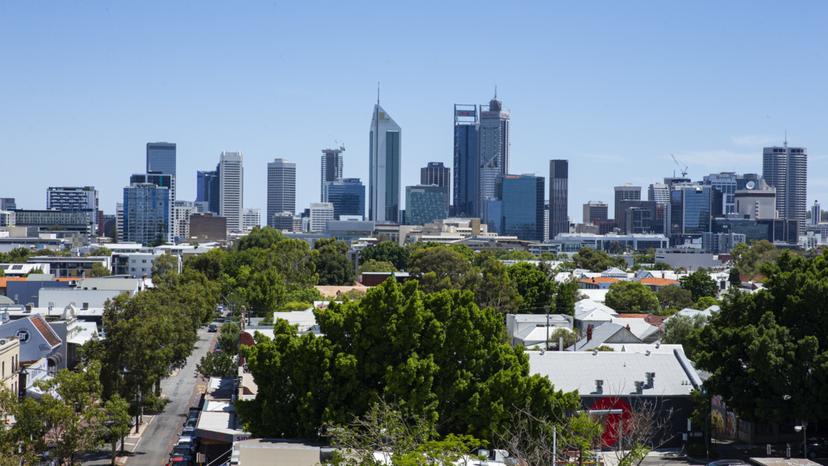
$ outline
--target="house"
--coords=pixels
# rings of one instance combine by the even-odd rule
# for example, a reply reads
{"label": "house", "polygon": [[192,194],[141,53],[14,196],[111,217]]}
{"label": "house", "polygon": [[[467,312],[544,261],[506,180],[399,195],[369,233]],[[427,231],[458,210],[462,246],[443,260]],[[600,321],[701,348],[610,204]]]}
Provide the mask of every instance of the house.
{"label": "house", "polygon": [[[659,325],[653,325],[648,319],[650,315],[631,314],[620,314],[619,317],[614,317],[611,322],[618,324],[627,328],[638,338],[645,343],[652,343],[660,339],[662,333]],[[661,318],[656,315],[656,320],[660,325]]]}
{"label": "house", "polygon": [[578,280],[579,288],[584,289],[608,289],[611,285],[620,281],[620,279],[611,277],[605,277],[600,276],[594,277],[582,278]]}
{"label": "house", "polygon": [[649,288],[654,292],[658,292],[662,288],[670,286],[677,286],[681,283],[677,280],[662,278],[650,277],[639,279],[639,283]]}
{"label": "house", "polygon": [[250,434],[242,430],[235,409],[235,396],[237,389],[236,385],[237,381],[236,377],[225,378],[211,377],[208,382],[201,411],[199,412],[195,434],[200,440],[202,452],[206,454],[207,463],[213,461],[227,452],[232,446],[234,442],[250,438]]}
{"label": "house", "polygon": [[541,345],[547,340],[547,335],[551,335],[556,330],[562,328],[572,331],[574,326],[573,324],[574,320],[571,316],[560,314],[506,314],[506,321],[507,335],[512,346],[521,345],[528,347],[537,345]]}
{"label": "house", "polygon": [[18,337],[20,347],[20,364],[26,366],[46,357],[50,371],[66,368],[66,362],[63,356],[57,351],[63,342],[46,320],[39,314],[33,314],[17,320],[9,320],[8,313],[4,312],[0,318],[0,338]]}
{"label": "house", "polygon": [[575,324],[575,328],[583,335],[586,328],[590,326],[596,327],[604,323],[609,322],[618,315],[613,309],[601,303],[586,299],[576,302],[574,316]]}
{"label": "house", "polygon": [[616,267],[612,267],[602,272],[601,273],[601,277],[610,278],[616,278],[620,280],[628,280],[631,274],[628,274],[627,272]]}
{"label": "house", "polygon": [[49,324],[64,344],[59,347],[57,351],[63,358],[66,362],[66,366],[71,369],[77,365],[80,361],[79,349],[87,342],[98,339],[98,328],[95,322],[82,321],[78,319],[76,313],[78,312],[76,306],[68,305],[63,310],[60,320],[49,321]]}
{"label": "house", "polygon": [[0,271],[4,277],[25,277],[33,273],[50,274],[50,264],[38,264],[16,263],[0,263]]}
{"label": "house", "polygon": [[616,323],[608,322],[596,327],[588,326],[585,330],[584,336],[571,347],[567,350],[578,351],[591,351],[604,345],[610,343],[643,343],[643,341],[632,332],[629,327]]}
{"label": "house", "polygon": [[12,337],[0,338],[0,388],[3,387],[13,393],[18,393],[18,371],[20,362],[20,343],[18,337],[14,336]]}
{"label": "house", "polygon": [[78,281],[76,285],[76,289],[93,290],[98,290],[117,291],[128,294],[130,297],[147,288],[145,280],[137,278],[130,278],[124,277],[110,276],[106,277],[86,278]]}
{"label": "house", "polygon": [[50,308],[56,308],[63,309],[70,305],[85,310],[91,308],[101,308],[105,307],[106,302],[124,293],[118,290],[91,289],[83,288],[41,288],[38,293],[40,303]]}
{"label": "house", "polygon": [[692,364],[684,355],[683,351],[674,350],[670,352],[584,351],[568,351],[528,352],[530,373],[547,377],[557,390],[577,392],[586,411],[601,409],[622,409],[622,414],[604,415],[604,429],[603,440],[605,445],[614,446],[618,443],[615,433],[619,431],[619,422],[632,416],[645,416],[649,412],[655,418],[665,420],[660,437],[667,439],[666,445],[676,445],[681,443],[682,435],[688,431],[688,421],[694,408],[693,391],[701,387],[702,381]]}
{"label": "house", "polygon": [[231,457],[229,464],[233,466],[264,466],[281,465],[314,466],[334,460],[331,448],[327,448],[279,439],[263,439],[257,438],[237,441],[233,443]]}
{"label": "house", "polygon": [[[273,313],[273,322],[280,320],[286,320],[290,325],[295,326],[300,334],[309,333],[319,334],[320,333],[318,324],[314,312],[314,308],[310,308],[302,311],[276,312]],[[272,337],[272,331],[270,336]]]}
{"label": "house", "polygon": [[673,315],[676,316],[681,316],[685,317],[694,318],[697,316],[701,316],[708,319],[715,313],[717,313],[720,311],[720,307],[717,305],[712,305],[707,308],[703,310],[699,310],[691,308],[684,308]]}

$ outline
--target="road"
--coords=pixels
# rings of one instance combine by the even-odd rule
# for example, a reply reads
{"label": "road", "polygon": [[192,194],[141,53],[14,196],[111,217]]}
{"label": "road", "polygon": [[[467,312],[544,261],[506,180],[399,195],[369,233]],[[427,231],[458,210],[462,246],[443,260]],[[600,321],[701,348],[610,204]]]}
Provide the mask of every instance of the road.
{"label": "road", "polygon": [[138,443],[133,456],[129,457],[127,464],[131,466],[158,466],[166,463],[169,453],[187,415],[189,407],[197,402],[198,398],[194,396],[196,385],[200,379],[196,374],[196,365],[207,352],[216,333],[208,333],[204,327],[198,331],[198,339],[195,349],[187,361],[185,367],[172,376],[161,381],[162,395],[170,400],[162,413],[156,416],[141,437]]}

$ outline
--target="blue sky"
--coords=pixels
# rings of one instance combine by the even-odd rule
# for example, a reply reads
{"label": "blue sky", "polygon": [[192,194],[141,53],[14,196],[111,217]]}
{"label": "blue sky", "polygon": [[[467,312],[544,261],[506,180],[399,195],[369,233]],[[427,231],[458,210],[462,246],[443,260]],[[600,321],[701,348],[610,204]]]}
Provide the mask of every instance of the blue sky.
{"label": "blue sky", "polygon": [[403,183],[417,184],[420,167],[429,161],[452,162],[452,104],[488,102],[495,87],[512,116],[512,172],[547,175],[549,158],[570,159],[570,217],[580,221],[580,205],[588,200],[612,201],[612,186],[628,182],[646,185],[674,172],[670,152],[685,161],[694,180],[713,171],[761,172],[761,146],[781,143],[787,129],[789,143],[809,148],[809,201],[828,198],[828,39],[826,2],[676,1],[490,2],[486,1],[348,2],[71,1],[0,1],[0,180],[0,197],[15,196],[22,208],[44,208],[47,185],[95,185],[100,191],[102,207],[110,214],[130,174],[143,171],[146,141],[177,142],[179,199],[195,197],[195,170],[214,168],[221,150],[240,150],[245,156],[245,206],[265,208],[266,162],[280,156],[298,163],[297,210],[318,199],[319,153],[324,146],[345,143],[345,176],[367,178],[369,128],[377,81],[382,81],[382,104],[402,127]]}

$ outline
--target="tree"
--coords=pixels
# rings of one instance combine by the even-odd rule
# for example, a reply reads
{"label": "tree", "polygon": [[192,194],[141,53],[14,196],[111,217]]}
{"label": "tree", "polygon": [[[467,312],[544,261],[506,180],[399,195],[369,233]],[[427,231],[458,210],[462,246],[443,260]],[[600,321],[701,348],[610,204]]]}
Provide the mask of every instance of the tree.
{"label": "tree", "polygon": [[129,434],[131,425],[131,416],[129,412],[129,403],[117,394],[107,400],[103,408],[104,414],[104,427],[103,438],[110,442],[112,457],[111,465],[114,466],[116,458],[118,440],[121,440],[121,447],[123,451],[123,438]]}
{"label": "tree", "polygon": [[672,285],[668,286],[662,287],[657,291],[657,297],[662,310],[666,312],[678,310],[691,306],[693,304],[692,293],[688,290],[676,285]]}
{"label": "tree", "polygon": [[210,352],[203,356],[197,366],[197,371],[205,377],[235,377],[237,374],[238,365],[231,354],[223,351],[219,352]]}
{"label": "tree", "polygon": [[731,286],[736,287],[741,287],[741,276],[738,269],[733,266],[729,271],[728,281]]}
{"label": "tree", "polygon": [[[562,418],[543,414],[532,413],[529,409],[515,409],[508,425],[498,434],[497,443],[507,450],[519,465],[542,465],[563,463],[565,458],[564,452],[579,451],[581,458],[589,458],[591,450],[598,446],[602,432],[602,426],[583,412]],[[553,437],[557,437],[557,445],[554,444]]]}
{"label": "tree", "polygon": [[239,325],[234,322],[227,322],[221,326],[218,338],[218,345],[223,352],[235,355],[238,354],[239,348],[240,329]]}
{"label": "tree", "polygon": [[828,378],[828,305],[825,299],[828,289],[828,253],[809,258],[783,251],[778,260],[763,267],[767,279],[764,290],[754,294],[735,292],[727,294],[718,313],[714,314],[699,334],[696,360],[699,367],[711,373],[705,384],[711,393],[719,394],[725,403],[742,418],[760,422],[803,421],[828,418],[828,394],[823,388]]}
{"label": "tree", "polygon": [[151,273],[154,282],[165,282],[170,280],[179,273],[179,257],[169,254],[163,254],[153,258],[152,264]]}
{"label": "tree", "polygon": [[102,246],[94,249],[90,251],[89,256],[110,256],[112,255],[112,251],[108,248]]}
{"label": "tree", "polygon": [[656,294],[647,287],[639,282],[627,281],[621,281],[611,285],[605,299],[605,304],[610,307],[620,312],[636,313],[639,312],[655,312],[659,310],[659,302]]}
{"label": "tree", "polygon": [[[566,328],[558,328],[551,332],[549,339],[549,344],[550,348],[561,350],[568,348],[575,344],[578,340],[578,335],[574,332]],[[562,347],[558,345],[562,339],[563,344]]]}
{"label": "tree", "polygon": [[361,264],[359,270],[360,275],[365,272],[396,272],[397,270],[393,263],[386,261],[382,261],[373,259],[369,259]]}
{"label": "tree", "polygon": [[781,250],[775,248],[773,244],[766,240],[761,240],[752,243],[749,247],[746,243],[740,243],[735,245],[731,253],[733,264],[740,274],[753,278],[760,274],[765,264],[773,263],[781,254]]}
{"label": "tree", "polygon": [[487,253],[475,258],[474,264],[461,279],[461,286],[474,292],[476,303],[482,307],[490,307],[504,313],[513,312],[520,306],[521,298],[509,274],[506,266],[492,255]]}
{"label": "tree", "polygon": [[391,241],[383,241],[379,243],[365,248],[359,252],[360,262],[364,263],[368,261],[373,260],[392,263],[397,270],[407,270],[409,255],[408,250]]}
{"label": "tree", "polygon": [[250,232],[239,240],[237,248],[238,251],[244,251],[250,249],[268,249],[282,241],[284,238],[280,231],[271,227],[254,227]]}
{"label": "tree", "polygon": [[572,279],[557,284],[557,289],[555,299],[555,312],[559,314],[570,315],[574,315],[575,309],[575,304],[580,298],[580,292],[577,280]]}
{"label": "tree", "polygon": [[703,310],[708,308],[712,306],[717,306],[721,303],[717,299],[709,296],[702,296],[692,305],[696,309]]}
{"label": "tree", "polygon": [[284,321],[276,321],[273,340],[259,335],[255,346],[243,348],[250,369],[258,384],[270,388],[259,392],[255,400],[238,403],[238,410],[246,428],[256,436],[317,437],[319,424],[348,424],[355,416],[362,416],[380,399],[391,399],[404,416],[418,416],[434,423],[439,434],[468,434],[489,440],[508,422],[512,406],[528,406],[535,412],[561,416],[578,406],[576,395],[555,391],[546,378],[528,374],[528,359],[522,349],[511,347],[506,340],[503,318],[496,310],[478,308],[470,291],[446,290],[429,294],[421,292],[416,281],[409,281],[402,285],[390,280],[370,290],[360,301],[332,305],[315,313],[323,336],[300,335]]}
{"label": "tree", "polygon": [[411,254],[409,260],[409,272],[418,277],[425,291],[437,291],[442,289],[459,288],[462,279],[471,267],[470,261],[455,249],[441,246],[431,246],[416,248]]}
{"label": "tree", "polygon": [[103,277],[111,275],[110,270],[101,264],[96,262],[95,264],[94,262],[90,271],[90,277]]}
{"label": "tree", "polygon": [[354,269],[352,261],[348,257],[349,249],[348,245],[333,238],[324,238],[316,241],[314,248],[313,257],[316,270],[319,276],[319,284],[324,285],[349,285],[353,284],[354,278]]}
{"label": "tree", "polygon": [[595,272],[601,272],[612,267],[624,267],[625,265],[623,258],[613,257],[602,251],[598,251],[590,248],[583,248],[571,257],[576,268],[586,269]]}
{"label": "tree", "polygon": [[514,283],[522,300],[519,311],[526,313],[543,313],[552,306],[554,305],[555,291],[555,284],[549,277],[549,271],[545,266],[541,265],[536,266],[529,263],[523,262],[509,267],[509,276]]}
{"label": "tree", "polygon": [[693,317],[679,315],[675,315],[667,319],[664,325],[664,334],[661,342],[668,344],[679,344],[683,345],[685,353],[691,360],[694,359],[698,342],[698,334],[707,322],[707,318],[702,315],[697,315]]}
{"label": "tree", "polygon": [[718,287],[716,283],[709,275],[705,269],[699,269],[694,272],[680,279],[680,283],[682,288],[691,292],[693,301],[695,301],[702,297],[716,297],[718,293]]}

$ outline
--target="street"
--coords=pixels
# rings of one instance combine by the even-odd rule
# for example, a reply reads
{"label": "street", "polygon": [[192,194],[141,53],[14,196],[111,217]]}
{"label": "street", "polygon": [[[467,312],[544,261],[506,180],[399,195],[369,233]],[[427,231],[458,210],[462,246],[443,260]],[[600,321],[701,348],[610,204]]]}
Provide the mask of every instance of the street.
{"label": "street", "polygon": [[166,463],[169,453],[186,417],[189,407],[198,403],[198,397],[193,393],[200,378],[196,376],[196,367],[201,358],[208,352],[212,340],[217,334],[207,332],[206,327],[198,330],[198,340],[195,347],[184,368],[161,382],[162,395],[170,400],[163,412],[154,418],[135,446],[126,444],[128,450],[134,448],[134,454],[128,458],[127,464],[138,466],[158,466]]}

